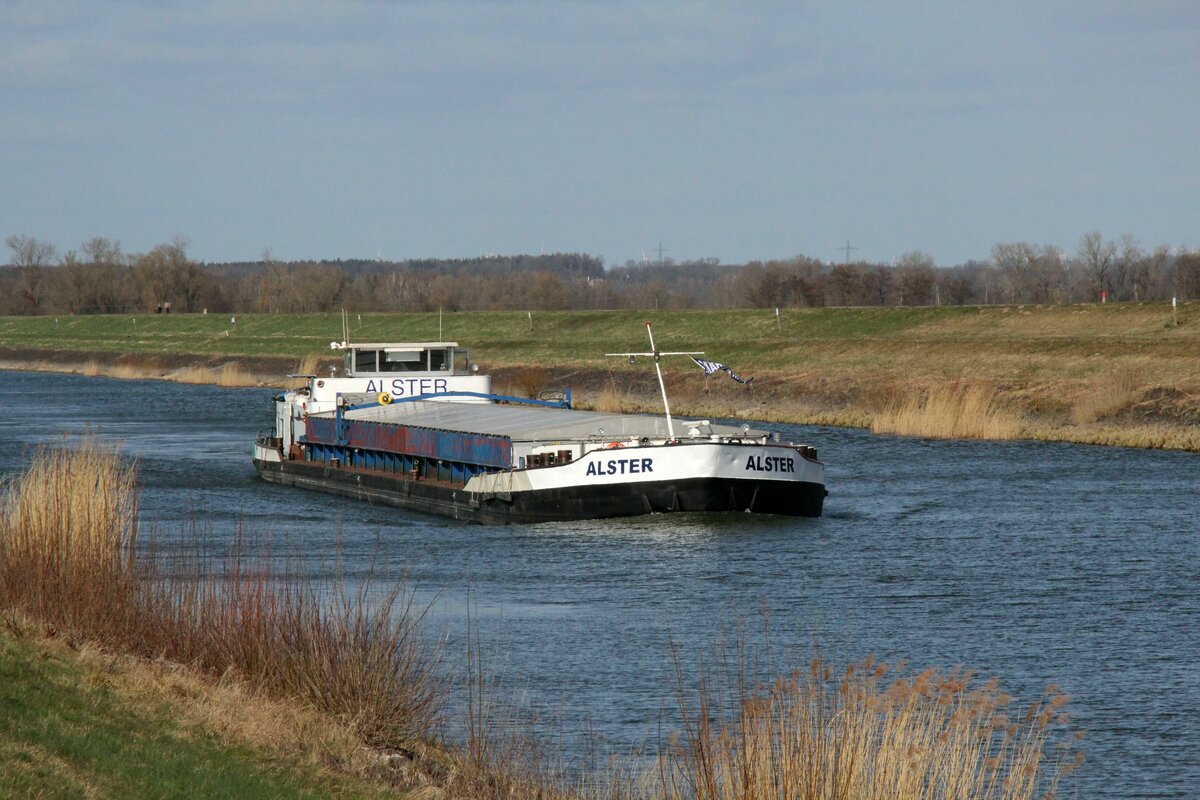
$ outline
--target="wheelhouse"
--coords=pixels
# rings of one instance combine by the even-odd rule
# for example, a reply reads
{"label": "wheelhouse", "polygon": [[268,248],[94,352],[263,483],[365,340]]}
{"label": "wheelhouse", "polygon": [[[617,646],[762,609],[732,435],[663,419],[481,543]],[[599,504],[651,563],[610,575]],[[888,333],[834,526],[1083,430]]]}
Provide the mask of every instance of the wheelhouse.
{"label": "wheelhouse", "polygon": [[344,374],[351,377],[394,375],[398,373],[420,373],[466,375],[471,373],[471,364],[468,350],[459,346],[457,342],[431,342],[424,343],[384,344],[376,343],[337,345],[338,349],[344,350]]}

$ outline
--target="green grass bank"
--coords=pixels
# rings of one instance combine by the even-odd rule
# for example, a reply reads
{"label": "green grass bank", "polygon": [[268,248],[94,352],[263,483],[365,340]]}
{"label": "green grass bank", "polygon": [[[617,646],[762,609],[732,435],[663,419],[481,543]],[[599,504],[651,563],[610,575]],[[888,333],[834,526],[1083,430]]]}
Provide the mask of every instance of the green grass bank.
{"label": "green grass bank", "polygon": [[61,642],[0,629],[0,796],[8,798],[143,798],[239,797],[250,798],[397,797],[378,784],[335,773],[293,753],[284,753],[204,723],[185,708],[206,690],[155,668]]}
{"label": "green grass bank", "polygon": [[[496,376],[498,388],[520,392],[571,385],[580,404],[652,411],[657,393],[649,365],[604,357],[605,352],[647,349],[643,323],[651,320],[660,350],[701,350],[755,381],[744,387],[720,375],[707,379],[685,359],[665,362],[674,409],[683,414],[871,427],[880,433],[992,438],[1000,431],[1011,437],[1200,450],[1200,303],[1191,302],[1174,310],[1166,303],[1053,306],[781,309],[777,317],[773,309],[558,312],[485,312],[349,315],[351,338],[358,341],[454,339],[471,349],[473,358]],[[190,366],[212,370],[211,382],[276,382],[307,358],[311,367],[330,357],[329,342],[342,339],[341,314],[227,316],[211,314],[0,318],[0,361],[9,366],[184,379],[179,373]]]}

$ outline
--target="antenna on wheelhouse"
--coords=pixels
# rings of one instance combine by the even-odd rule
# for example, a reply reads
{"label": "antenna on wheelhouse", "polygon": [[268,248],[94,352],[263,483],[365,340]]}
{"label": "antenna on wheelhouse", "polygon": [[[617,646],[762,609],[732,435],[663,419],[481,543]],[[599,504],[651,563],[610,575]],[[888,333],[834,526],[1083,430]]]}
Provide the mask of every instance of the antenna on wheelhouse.
{"label": "antenna on wheelhouse", "polygon": [[621,353],[606,353],[605,356],[617,356],[628,357],[632,365],[637,356],[653,357],[659,385],[664,406],[669,438],[675,439],[673,423],[663,376],[660,365],[661,356],[688,355],[686,356],[703,355],[703,351],[696,351],[664,352],[657,350],[653,339],[651,322],[646,322],[645,324],[651,348],[651,352]]}

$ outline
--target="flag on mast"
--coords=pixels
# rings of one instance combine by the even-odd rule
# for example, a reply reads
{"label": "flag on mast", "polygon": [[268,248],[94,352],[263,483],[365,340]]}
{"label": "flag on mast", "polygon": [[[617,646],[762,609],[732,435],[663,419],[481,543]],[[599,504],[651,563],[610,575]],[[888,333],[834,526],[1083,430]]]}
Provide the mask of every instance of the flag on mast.
{"label": "flag on mast", "polygon": [[711,375],[718,371],[722,371],[727,372],[732,379],[741,384],[748,384],[753,381],[753,377],[744,379],[736,374],[731,368],[723,364],[717,362],[700,359],[692,357],[692,359],[704,372],[706,377]]}

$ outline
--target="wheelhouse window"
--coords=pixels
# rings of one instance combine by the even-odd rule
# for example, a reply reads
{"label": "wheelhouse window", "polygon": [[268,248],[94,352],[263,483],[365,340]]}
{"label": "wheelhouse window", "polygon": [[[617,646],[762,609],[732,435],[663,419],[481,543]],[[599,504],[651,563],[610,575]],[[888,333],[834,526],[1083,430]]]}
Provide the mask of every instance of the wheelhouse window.
{"label": "wheelhouse window", "polygon": [[377,366],[377,351],[371,350],[353,350],[354,364],[353,372],[357,373],[372,373],[378,371]]}
{"label": "wheelhouse window", "polygon": [[361,375],[384,373],[422,372],[444,372],[452,370],[458,374],[466,374],[469,367],[467,351],[454,348],[434,348],[405,350],[393,349],[352,349],[345,354],[346,370]]}
{"label": "wheelhouse window", "polygon": [[425,368],[422,357],[423,353],[417,350],[386,350],[381,352],[380,372],[400,372],[421,371]]}
{"label": "wheelhouse window", "polygon": [[470,372],[469,352],[464,349],[453,349],[452,353],[453,371],[457,374],[464,375]]}

